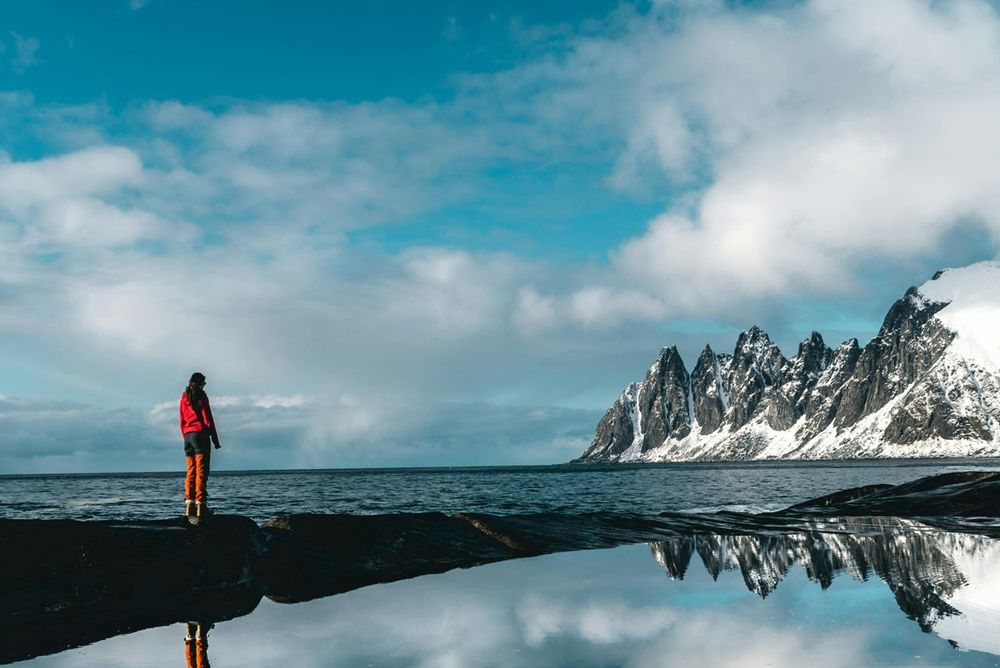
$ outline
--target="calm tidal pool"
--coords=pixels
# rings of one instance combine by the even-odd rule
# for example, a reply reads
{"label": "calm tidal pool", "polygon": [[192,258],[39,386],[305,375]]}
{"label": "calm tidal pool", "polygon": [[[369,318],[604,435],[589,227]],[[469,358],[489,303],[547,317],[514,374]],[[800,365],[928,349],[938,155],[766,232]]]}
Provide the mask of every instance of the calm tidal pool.
{"label": "calm tidal pool", "polygon": [[[1000,666],[1000,541],[977,535],[940,531],[913,521],[859,518],[826,522],[813,531],[780,534],[683,536],[652,544],[534,557],[370,587],[304,603],[283,605],[264,598],[253,614],[215,624],[201,648],[213,666],[666,666]],[[178,624],[120,636],[21,664],[43,666],[183,666],[197,643],[185,641],[187,626]]]}

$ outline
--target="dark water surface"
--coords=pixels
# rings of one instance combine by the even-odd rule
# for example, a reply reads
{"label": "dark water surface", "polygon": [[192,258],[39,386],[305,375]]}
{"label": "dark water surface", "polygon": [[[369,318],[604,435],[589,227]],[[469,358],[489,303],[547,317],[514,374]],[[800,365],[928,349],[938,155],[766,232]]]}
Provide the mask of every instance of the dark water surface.
{"label": "dark water surface", "polygon": [[[213,472],[209,481],[210,503],[220,512],[249,516],[259,522],[283,514],[306,512],[368,514],[421,511],[511,513],[611,511],[640,514],[678,511],[730,509],[754,512],[779,509],[797,502],[847,488],[876,483],[897,484],[942,472],[978,469],[1000,471],[1000,459],[934,459],[819,462],[692,463],[688,464],[520,467]],[[150,519],[181,514],[182,473],[155,473],[19,476],[0,476],[0,517],[20,519]]]}
{"label": "dark water surface", "polygon": [[[658,543],[529,558],[370,587],[306,603],[283,605],[263,599],[253,614],[214,625],[201,649],[215,668],[253,666],[636,666],[784,666],[824,668],[866,666],[1000,666],[1000,541],[973,535],[938,531],[915,522],[853,519],[851,525],[799,536],[689,536]],[[185,665],[185,653],[198,648],[185,642],[184,623],[125,635],[30,662],[39,666],[84,667]]]}

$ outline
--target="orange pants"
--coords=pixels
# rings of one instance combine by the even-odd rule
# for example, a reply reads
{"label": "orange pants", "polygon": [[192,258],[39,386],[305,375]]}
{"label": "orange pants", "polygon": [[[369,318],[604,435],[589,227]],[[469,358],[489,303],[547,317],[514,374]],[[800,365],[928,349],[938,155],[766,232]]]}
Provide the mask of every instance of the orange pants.
{"label": "orange pants", "polygon": [[186,456],[187,465],[185,483],[185,500],[192,500],[204,503],[207,501],[207,479],[210,467],[210,454],[197,454]]}
{"label": "orange pants", "polygon": [[209,663],[207,655],[207,648],[201,639],[191,639],[186,641],[186,656],[188,668],[209,668]]}

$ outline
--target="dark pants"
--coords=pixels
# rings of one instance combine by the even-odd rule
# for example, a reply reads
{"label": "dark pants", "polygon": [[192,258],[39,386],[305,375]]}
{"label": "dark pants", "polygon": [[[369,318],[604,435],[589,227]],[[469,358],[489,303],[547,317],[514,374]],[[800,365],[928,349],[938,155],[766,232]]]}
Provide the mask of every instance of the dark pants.
{"label": "dark pants", "polygon": [[210,468],[211,444],[210,437],[207,431],[185,433],[184,440],[184,447],[186,459],[185,500],[192,500],[204,503],[207,499],[207,479]]}

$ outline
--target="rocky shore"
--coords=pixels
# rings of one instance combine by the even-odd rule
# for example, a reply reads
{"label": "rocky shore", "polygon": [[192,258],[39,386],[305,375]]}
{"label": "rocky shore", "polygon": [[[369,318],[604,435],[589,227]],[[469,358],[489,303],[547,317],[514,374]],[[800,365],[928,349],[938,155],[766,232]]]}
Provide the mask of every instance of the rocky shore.
{"label": "rocky shore", "polygon": [[217,516],[199,526],[189,526],[184,518],[139,522],[98,522],[27,520],[0,520],[0,664],[60,651],[130,631],[195,619],[221,621],[250,613],[264,596],[278,602],[293,603],[369,585],[525,556],[666,540],[708,532],[737,536],[766,532],[778,535],[810,530],[833,517],[912,517],[946,530],[1000,536],[1000,474],[980,471],[936,476],[897,486],[877,485],[838,492],[773,513],[754,515],[737,513],[633,515],[610,513],[509,515],[420,513],[369,516],[300,514],[278,517],[261,525],[241,516]]}

